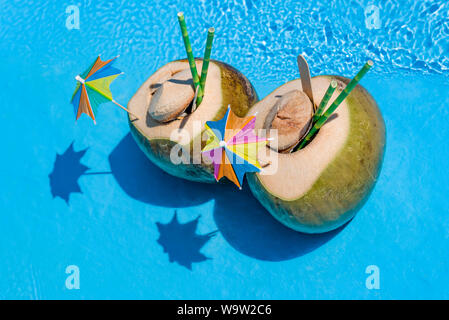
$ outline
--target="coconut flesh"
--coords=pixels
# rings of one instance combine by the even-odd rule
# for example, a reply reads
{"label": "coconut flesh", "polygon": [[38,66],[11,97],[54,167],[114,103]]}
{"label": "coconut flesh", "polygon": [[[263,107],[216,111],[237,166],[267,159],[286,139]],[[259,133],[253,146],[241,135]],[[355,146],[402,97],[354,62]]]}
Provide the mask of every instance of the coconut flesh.
{"label": "coconut flesh", "polygon": [[[249,80],[234,68],[224,63],[212,60],[209,65],[204,96],[201,104],[194,109],[192,105],[195,95],[191,73],[188,63],[185,59],[169,63],[158,70],[145,81],[128,103],[129,110],[138,116],[138,120],[129,117],[131,132],[137,143],[151,161],[168,173],[172,175],[194,181],[215,183],[212,164],[204,162],[201,155],[201,149],[207,140],[203,136],[206,122],[220,120],[225,114],[229,104],[234,113],[240,117],[245,116],[249,109],[258,100],[257,95]],[[172,153],[178,153],[182,157],[173,163]],[[202,60],[196,59],[197,70],[201,70]]]}
{"label": "coconut flesh", "polygon": [[264,129],[269,130],[276,130],[277,134],[269,138],[278,139],[270,145],[275,145],[280,152],[287,152],[297,144],[307,133],[311,125],[311,121],[313,114],[313,107],[312,103],[305,93],[299,90],[292,90],[282,95],[268,113],[264,122]]}
{"label": "coconut flesh", "polygon": [[[383,156],[385,140],[385,129],[383,120],[375,101],[359,84],[338,108],[309,144],[303,149],[290,153],[262,150],[257,156],[266,173],[248,173],[248,181],[253,194],[274,217],[287,226],[301,232],[314,233],[326,232],[339,227],[353,217],[372,189],[380,170]],[[281,86],[251,109],[250,115],[257,113],[255,129],[261,129],[266,127],[279,103],[294,90],[301,90],[301,80],[294,80]],[[314,101],[321,101],[332,79],[337,78],[338,86],[328,104],[330,105],[350,80],[341,77],[319,76],[312,79]],[[282,146],[292,145],[290,142],[284,145],[282,141],[291,139],[280,130],[279,143]],[[296,127],[295,137],[303,136],[303,132]]]}
{"label": "coconut flesh", "polygon": [[186,110],[193,101],[195,93],[190,69],[185,69],[174,74],[167,80],[161,83],[159,87],[155,91],[152,96],[149,106],[148,113],[151,118],[160,122],[167,122],[176,118]]}

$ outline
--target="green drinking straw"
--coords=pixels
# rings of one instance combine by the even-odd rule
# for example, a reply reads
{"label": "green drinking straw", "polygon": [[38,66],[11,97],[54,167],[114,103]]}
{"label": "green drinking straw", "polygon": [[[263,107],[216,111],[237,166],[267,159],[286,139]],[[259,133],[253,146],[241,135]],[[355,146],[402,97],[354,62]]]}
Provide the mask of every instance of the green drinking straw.
{"label": "green drinking straw", "polygon": [[320,117],[314,124],[314,125],[307,135],[298,147],[298,149],[302,149],[310,140],[324,124],[330,116],[337,108],[342,102],[356,86],[358,83],[369,70],[373,65],[373,63],[370,59],[363,67],[350,82],[346,87],[335,100],[331,106]]}
{"label": "green drinking straw", "polygon": [[[192,76],[192,78],[195,90],[200,85],[200,81],[198,75],[194,58],[189,38],[185,21],[183,12],[179,12],[177,15],[185,47],[190,68]],[[202,98],[202,93],[201,86],[200,86],[198,94],[198,98],[201,96]],[[202,99],[198,99],[197,100],[197,105],[199,105]]]}
{"label": "green drinking straw", "polygon": [[332,79],[328,88],[325,94],[320,103],[320,104],[313,117],[312,123],[315,123],[320,117],[336,88],[337,86],[337,81],[333,79]]}
{"label": "green drinking straw", "polygon": [[201,75],[200,81],[200,85],[202,90],[201,93],[201,97],[199,93],[198,95],[199,103],[201,103],[205,91],[205,87],[210,58],[212,47],[215,29],[212,27],[208,29],[208,33],[205,51],[203,61]]}

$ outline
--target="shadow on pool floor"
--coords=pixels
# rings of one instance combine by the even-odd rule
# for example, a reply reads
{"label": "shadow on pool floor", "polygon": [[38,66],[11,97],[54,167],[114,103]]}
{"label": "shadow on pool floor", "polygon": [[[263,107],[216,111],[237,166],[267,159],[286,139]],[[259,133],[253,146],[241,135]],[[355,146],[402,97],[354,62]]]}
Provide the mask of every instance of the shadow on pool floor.
{"label": "shadow on pool floor", "polygon": [[338,234],[344,227],[338,229],[334,231],[319,235],[302,234],[289,229],[278,222],[268,213],[252,195],[246,182],[241,190],[237,190],[234,185],[228,184],[214,185],[192,182],[174,177],[164,172],[149,161],[132,138],[131,134],[127,134],[114,149],[109,156],[109,160],[112,173],[117,182],[127,195],[137,200],[159,206],[174,208],[194,206],[215,199],[215,205],[213,214],[218,230],[229,244],[240,252],[253,258],[270,261],[280,261],[295,258],[310,252],[324,244]]}
{"label": "shadow on pool floor", "polygon": [[79,178],[89,170],[89,167],[81,163],[81,158],[84,156],[88,149],[87,148],[79,151],[74,151],[74,142],[72,142],[68,148],[61,154],[56,153],[55,159],[52,172],[47,176],[49,177],[50,189],[53,198],[59,197],[65,201],[67,205],[69,205],[69,201],[71,193],[83,193],[78,182]]}
{"label": "shadow on pool floor", "polygon": [[201,248],[212,238],[213,238],[218,231],[214,231],[204,234],[197,234],[197,228],[200,216],[190,221],[184,223],[180,223],[177,217],[177,213],[176,210],[171,221],[165,224],[159,222],[155,223],[159,232],[159,237],[157,241],[163,248],[164,252],[168,254],[169,260],[171,262],[175,262],[182,266],[186,267],[187,269],[192,270],[192,264],[205,261],[210,259],[201,252]]}

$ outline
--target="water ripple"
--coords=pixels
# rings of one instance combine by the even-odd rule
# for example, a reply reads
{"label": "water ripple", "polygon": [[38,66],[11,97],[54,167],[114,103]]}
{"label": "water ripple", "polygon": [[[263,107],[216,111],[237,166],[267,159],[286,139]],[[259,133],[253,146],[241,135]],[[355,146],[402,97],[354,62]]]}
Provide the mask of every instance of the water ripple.
{"label": "water ripple", "polygon": [[[72,3],[68,1],[1,1],[3,9],[0,15],[1,56],[14,55],[48,66],[58,63],[63,59],[78,57],[91,57],[98,53],[111,54],[121,54],[129,71],[144,77],[168,61],[185,56],[176,18],[177,11],[184,10],[195,56],[203,55],[207,27],[214,26],[216,30],[213,58],[228,62],[240,69],[251,79],[271,81],[287,80],[298,76],[295,57],[302,52],[308,60],[313,74],[334,74],[353,75],[368,58],[374,60],[376,64],[374,71],[380,74],[395,73],[431,73],[449,74],[449,3],[443,0],[403,1],[388,0],[380,2],[359,0],[343,2],[335,0],[322,2],[285,0],[257,1],[250,0],[221,2],[217,0],[199,1],[190,4],[180,0],[154,1],[87,1],[79,1],[81,29],[68,31],[65,27],[65,8]],[[365,9],[373,2],[379,9],[380,24],[378,29],[368,29],[365,20]]]}

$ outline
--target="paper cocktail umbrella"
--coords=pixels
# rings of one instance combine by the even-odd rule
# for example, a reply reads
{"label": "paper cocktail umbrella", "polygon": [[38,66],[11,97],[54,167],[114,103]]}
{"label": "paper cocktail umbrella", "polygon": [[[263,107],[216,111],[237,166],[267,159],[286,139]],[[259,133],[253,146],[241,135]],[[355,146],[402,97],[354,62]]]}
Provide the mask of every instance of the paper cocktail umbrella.
{"label": "paper cocktail umbrella", "polygon": [[71,101],[75,109],[76,119],[77,119],[84,113],[91,117],[96,124],[96,113],[100,104],[108,102],[112,102],[138,119],[135,115],[131,113],[124,107],[118,103],[113,98],[109,87],[112,82],[119,75],[123,73],[112,65],[116,58],[114,58],[103,62],[98,56],[94,63],[83,73],[74,77],[78,82]]}
{"label": "paper cocktail umbrella", "polygon": [[242,119],[237,117],[229,107],[227,113],[220,121],[210,121],[206,122],[206,131],[209,137],[205,147],[203,148],[202,153],[211,160],[214,166],[214,176],[218,182],[224,175],[241,189],[244,175],[247,172],[259,172],[261,168],[257,160],[258,149],[266,145],[268,139],[259,137],[254,134],[254,129],[256,117],[252,116],[244,119],[244,123],[242,124]]}

